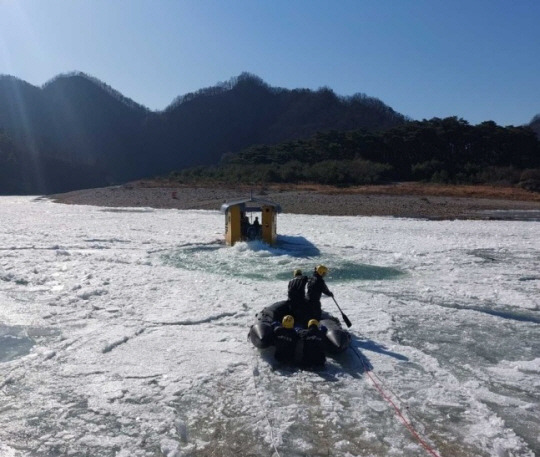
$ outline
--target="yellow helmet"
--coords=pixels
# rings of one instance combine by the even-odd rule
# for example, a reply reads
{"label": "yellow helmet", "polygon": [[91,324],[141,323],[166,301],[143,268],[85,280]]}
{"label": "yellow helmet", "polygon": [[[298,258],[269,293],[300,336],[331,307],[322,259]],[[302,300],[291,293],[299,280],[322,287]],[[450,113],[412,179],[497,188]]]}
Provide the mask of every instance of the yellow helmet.
{"label": "yellow helmet", "polygon": [[328,269],[326,266],[322,265],[318,265],[315,269],[316,272],[321,276],[327,275]]}
{"label": "yellow helmet", "polygon": [[293,276],[295,277],[301,275],[302,275],[302,273],[301,269],[295,269],[293,272]]}
{"label": "yellow helmet", "polygon": [[292,329],[294,326],[294,317],[291,315],[287,315],[283,317],[282,322],[282,326],[287,329]]}
{"label": "yellow helmet", "polygon": [[307,328],[309,328],[314,325],[318,327],[319,327],[319,322],[315,319],[310,319],[308,323]]}

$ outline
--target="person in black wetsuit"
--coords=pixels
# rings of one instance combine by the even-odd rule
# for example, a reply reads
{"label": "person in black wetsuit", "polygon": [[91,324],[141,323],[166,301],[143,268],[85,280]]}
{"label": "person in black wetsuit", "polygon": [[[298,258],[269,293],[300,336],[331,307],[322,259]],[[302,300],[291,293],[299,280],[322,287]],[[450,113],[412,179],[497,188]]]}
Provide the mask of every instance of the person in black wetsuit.
{"label": "person in black wetsuit", "polygon": [[281,325],[278,325],[274,330],[275,351],[274,357],[278,362],[290,363],[294,362],[296,347],[299,338],[298,334],[294,328],[294,318],[290,314],[283,317]]}
{"label": "person in black wetsuit", "polygon": [[328,288],[323,278],[328,273],[328,268],[323,265],[318,265],[315,269],[312,277],[307,281],[307,296],[309,317],[320,320],[322,312],[320,299],[323,293],[329,297],[333,297],[333,293]]}
{"label": "person in black wetsuit", "polygon": [[305,367],[323,367],[326,361],[324,340],[325,334],[325,330],[320,328],[319,323],[316,319],[311,319],[308,323],[308,328],[303,330],[299,331],[299,337],[301,341],[302,347],[300,364]]}
{"label": "person in black wetsuit", "polygon": [[255,219],[252,225],[255,232],[255,238],[260,238],[261,236],[261,227],[258,216],[257,218],[256,216]]}
{"label": "person in black wetsuit", "polygon": [[305,325],[310,316],[307,314],[308,310],[305,294],[306,285],[308,280],[307,276],[303,275],[301,269],[295,269],[293,272],[293,279],[290,280],[288,284],[288,301],[290,313],[293,315],[299,325]]}
{"label": "person in black wetsuit", "polygon": [[241,215],[241,234],[243,239],[246,239],[248,235],[248,230],[250,223],[249,224],[249,219],[246,215],[246,214],[242,212]]}

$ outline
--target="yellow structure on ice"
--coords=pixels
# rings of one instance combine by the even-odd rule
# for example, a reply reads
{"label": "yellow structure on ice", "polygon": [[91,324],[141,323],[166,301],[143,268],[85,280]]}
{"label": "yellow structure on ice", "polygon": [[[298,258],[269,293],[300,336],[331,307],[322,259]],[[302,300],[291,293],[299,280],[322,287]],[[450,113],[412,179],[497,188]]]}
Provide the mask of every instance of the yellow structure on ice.
{"label": "yellow structure on ice", "polygon": [[[276,228],[277,222],[277,214],[281,212],[281,208],[278,204],[268,201],[250,198],[224,203],[221,207],[221,212],[225,214],[225,240],[227,244],[232,246],[239,241],[261,240],[271,245],[275,243],[277,236]],[[255,213],[261,213],[260,219]]]}

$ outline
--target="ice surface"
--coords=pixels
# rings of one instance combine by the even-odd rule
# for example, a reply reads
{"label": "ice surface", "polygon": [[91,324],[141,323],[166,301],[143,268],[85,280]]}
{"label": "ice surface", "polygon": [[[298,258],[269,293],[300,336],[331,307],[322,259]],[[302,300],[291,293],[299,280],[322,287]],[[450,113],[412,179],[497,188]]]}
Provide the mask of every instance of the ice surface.
{"label": "ice surface", "polygon": [[[220,212],[105,208],[61,205],[29,197],[1,197],[0,202],[0,451],[2,457],[76,455],[107,456],[409,456],[428,455],[404,426],[364,370],[371,365],[374,382],[392,399],[426,442],[441,456],[532,456],[540,454],[540,226],[538,222],[500,221],[428,221],[386,218],[336,217],[280,214],[278,221],[279,243],[272,249],[260,243],[240,243],[231,248],[221,244],[224,219]],[[258,351],[246,339],[249,326],[260,308],[285,297],[286,283],[295,267],[309,272],[320,262],[330,267],[328,284],[340,306],[353,323],[353,345],[361,359],[351,350],[328,362],[327,370],[319,372],[285,369],[274,366],[271,350]],[[322,307],[339,315],[332,300],[325,299]]]}

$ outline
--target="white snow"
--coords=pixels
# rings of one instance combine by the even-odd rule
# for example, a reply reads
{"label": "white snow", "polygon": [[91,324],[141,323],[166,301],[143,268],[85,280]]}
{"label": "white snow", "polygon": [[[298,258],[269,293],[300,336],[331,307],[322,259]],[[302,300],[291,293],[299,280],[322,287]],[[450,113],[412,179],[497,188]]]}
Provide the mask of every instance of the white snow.
{"label": "white snow", "polygon": [[[386,218],[308,216],[283,214],[278,219],[279,245],[272,249],[260,243],[241,243],[229,248],[220,243],[225,222],[219,211],[186,211],[131,208],[117,209],[62,205],[30,197],[0,197],[0,455],[9,457],[70,455],[111,456],[415,456],[430,455],[409,432],[364,370],[364,364],[373,366],[372,378],[431,448],[440,456],[531,456],[540,455],[540,224],[536,222],[429,221]],[[285,298],[287,281],[295,267],[310,272],[320,262],[331,268],[327,283],[353,325],[353,346],[364,358],[364,363],[351,350],[329,361],[325,371],[284,370],[274,366],[271,350],[257,351],[245,338],[257,310]],[[340,316],[332,300],[325,299],[322,307]]]}

